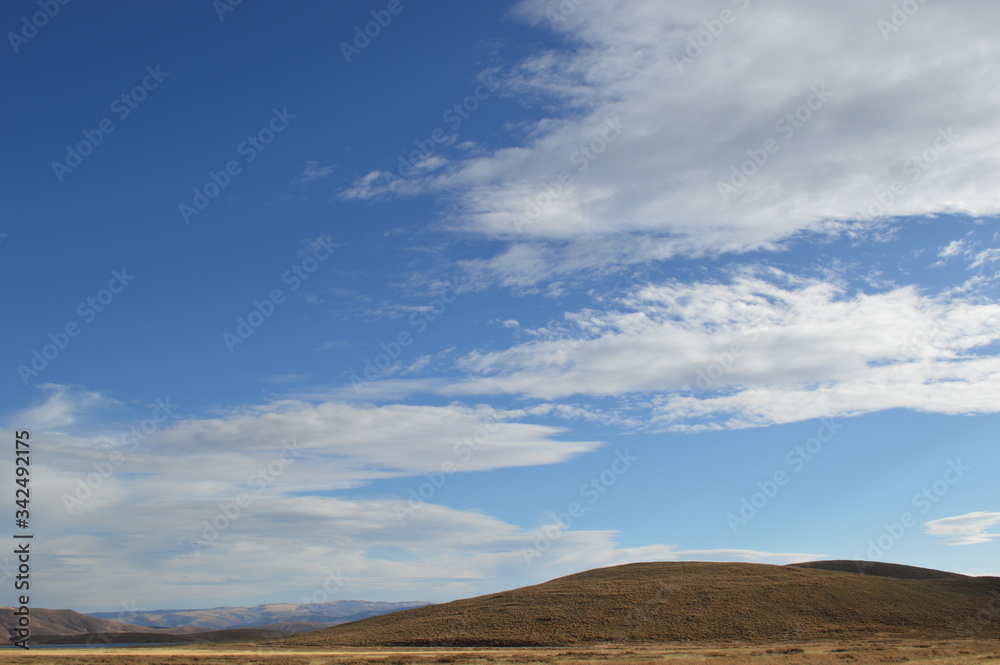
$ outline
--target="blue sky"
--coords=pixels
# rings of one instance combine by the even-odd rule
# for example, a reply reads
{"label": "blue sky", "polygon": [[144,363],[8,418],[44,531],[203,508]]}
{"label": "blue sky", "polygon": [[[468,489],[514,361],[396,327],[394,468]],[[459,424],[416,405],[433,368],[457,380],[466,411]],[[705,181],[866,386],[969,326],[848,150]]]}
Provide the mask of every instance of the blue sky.
{"label": "blue sky", "polygon": [[[32,445],[33,606],[107,611],[346,599],[443,601],[528,584],[584,569],[633,561],[690,559],[782,563],[823,558],[875,559],[997,576],[1000,499],[996,493],[1000,320],[1000,165],[994,5],[970,0],[947,4],[861,2],[595,0],[302,2],[277,6],[192,0],[170,4],[132,3],[103,12],[79,3],[12,2],[0,11],[8,46],[2,64],[9,95],[0,113],[6,156],[0,250],[5,284],[3,419],[8,432],[30,429]],[[13,478],[11,454],[0,465]]]}

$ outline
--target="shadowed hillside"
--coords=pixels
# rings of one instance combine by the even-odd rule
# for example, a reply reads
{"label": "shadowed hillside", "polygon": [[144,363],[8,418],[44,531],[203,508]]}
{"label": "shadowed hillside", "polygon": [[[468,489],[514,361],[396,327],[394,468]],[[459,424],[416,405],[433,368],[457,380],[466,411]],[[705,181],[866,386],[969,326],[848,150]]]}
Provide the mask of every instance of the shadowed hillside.
{"label": "shadowed hillside", "polygon": [[[142,626],[92,617],[72,610],[55,610],[40,608],[31,608],[30,613],[32,634],[66,635],[97,632],[106,633],[121,633],[148,630]],[[0,626],[4,631],[5,635],[18,625],[14,608],[8,607],[0,607]]]}
{"label": "shadowed hillside", "polygon": [[869,561],[837,560],[819,561],[791,565],[795,567],[846,572],[901,579],[959,579],[968,577],[959,574],[924,568],[904,565]]}
{"label": "shadowed hillside", "polygon": [[[634,643],[661,642],[791,641],[859,637],[951,637],[968,635],[1000,637],[1000,616],[984,624],[972,620],[1000,597],[1000,578],[975,578],[903,566],[860,566],[870,574],[858,574],[858,562],[830,562],[792,566],[704,562],[636,563],[593,570],[523,588],[371,618],[288,639],[287,645],[341,646],[480,645],[505,646],[573,645],[606,642]],[[824,566],[844,569],[824,570]]]}

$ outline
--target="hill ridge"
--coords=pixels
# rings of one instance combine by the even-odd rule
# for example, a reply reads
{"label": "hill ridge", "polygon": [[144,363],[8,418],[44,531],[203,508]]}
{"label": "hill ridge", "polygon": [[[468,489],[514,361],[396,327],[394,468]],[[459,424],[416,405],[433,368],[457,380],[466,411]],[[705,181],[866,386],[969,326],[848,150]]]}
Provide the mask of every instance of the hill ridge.
{"label": "hill ridge", "polygon": [[847,560],[823,560],[817,561],[791,564],[787,566],[827,570],[901,579],[943,579],[970,578],[970,576],[922,567],[873,561]]}

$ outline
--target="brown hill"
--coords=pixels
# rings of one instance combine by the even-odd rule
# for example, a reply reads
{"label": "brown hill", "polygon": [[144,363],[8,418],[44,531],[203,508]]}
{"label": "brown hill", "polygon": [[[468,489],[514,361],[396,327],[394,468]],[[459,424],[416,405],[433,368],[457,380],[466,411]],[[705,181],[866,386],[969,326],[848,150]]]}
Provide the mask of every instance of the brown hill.
{"label": "brown hill", "polygon": [[[987,624],[975,618],[1000,598],[1000,578],[977,578],[941,573],[942,577],[914,578],[914,568],[870,568],[894,575],[861,574],[848,570],[825,570],[822,565],[777,566],[760,564],[700,562],[641,563],[597,569],[514,590],[394,613],[344,624],[286,640],[288,645],[341,646],[537,646],[606,643],[717,642],[742,641],[778,642],[855,637],[910,637],[923,639],[968,635],[1000,637],[1000,619]],[[848,562],[857,569],[860,562]]]}
{"label": "brown hill", "polygon": [[[40,608],[32,608],[30,612],[31,622],[31,630],[33,635],[68,635],[82,633],[117,633],[141,631],[149,631],[146,627],[121,622],[96,618],[71,610],[55,610]],[[4,635],[9,634],[17,624],[17,618],[14,614],[14,608],[8,607],[0,607],[0,626],[4,631]]]}

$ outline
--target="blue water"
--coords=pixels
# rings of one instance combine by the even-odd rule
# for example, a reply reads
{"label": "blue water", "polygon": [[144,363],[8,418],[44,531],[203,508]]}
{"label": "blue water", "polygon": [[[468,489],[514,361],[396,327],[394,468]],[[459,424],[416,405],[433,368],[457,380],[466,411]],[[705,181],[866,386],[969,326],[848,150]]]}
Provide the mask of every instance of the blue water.
{"label": "blue water", "polygon": [[[71,648],[75,649],[84,648],[108,648],[131,647],[162,646],[173,645],[178,646],[192,643],[175,642],[153,643],[121,643],[117,644],[98,642],[93,643],[73,644],[29,644],[30,650],[53,649],[62,649]],[[23,649],[9,645],[0,645],[0,650],[12,650],[23,651]]]}

